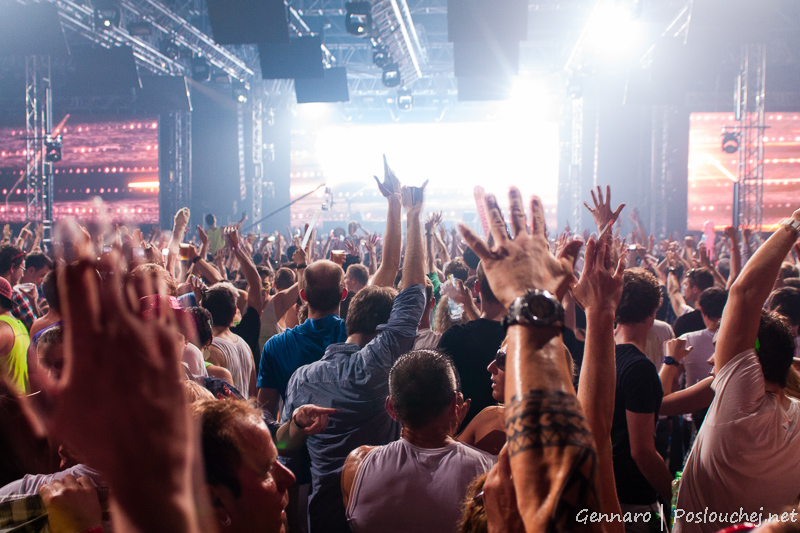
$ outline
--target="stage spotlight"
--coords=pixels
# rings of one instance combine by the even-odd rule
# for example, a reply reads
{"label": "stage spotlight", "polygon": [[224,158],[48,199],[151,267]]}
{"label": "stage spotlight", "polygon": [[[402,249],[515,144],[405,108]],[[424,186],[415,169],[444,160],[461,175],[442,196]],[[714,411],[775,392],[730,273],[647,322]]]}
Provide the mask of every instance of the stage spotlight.
{"label": "stage spotlight", "polygon": [[722,145],[722,150],[726,153],[731,154],[736,153],[739,149],[740,145],[739,134],[735,132],[726,132],[723,134]]}
{"label": "stage spotlight", "polygon": [[96,28],[100,28],[109,29],[113,27],[118,27],[120,23],[121,17],[119,6],[109,2],[96,2],[94,12],[94,23]]}
{"label": "stage spotlight", "polygon": [[366,35],[370,31],[372,23],[371,10],[371,4],[367,1],[355,1],[345,4],[346,11],[345,20],[345,28],[347,32],[353,35],[360,36]]}
{"label": "stage spotlight", "polygon": [[45,162],[54,163],[60,161],[62,158],[62,139],[60,135],[53,137],[51,135],[47,135],[45,141]]}
{"label": "stage spotlight", "polygon": [[246,83],[235,79],[231,81],[233,96],[236,101],[240,103],[246,103],[248,98],[249,85]]}
{"label": "stage spotlight", "polygon": [[413,106],[413,96],[411,90],[405,87],[398,89],[396,102],[399,109],[405,111],[410,110]]}
{"label": "stage spotlight", "polygon": [[173,60],[177,60],[180,56],[180,47],[170,40],[162,40],[160,48],[161,53],[167,57]]}
{"label": "stage spotlight", "polygon": [[375,47],[373,51],[373,60],[374,64],[380,68],[384,68],[391,63],[391,58],[388,49],[384,45],[380,45]]}
{"label": "stage spotlight", "polygon": [[192,57],[191,65],[192,78],[197,81],[209,81],[211,74],[210,64],[201,56]]}
{"label": "stage spotlight", "polygon": [[391,63],[385,67],[383,72],[382,79],[384,86],[390,88],[399,86],[401,83],[401,75],[397,63]]}

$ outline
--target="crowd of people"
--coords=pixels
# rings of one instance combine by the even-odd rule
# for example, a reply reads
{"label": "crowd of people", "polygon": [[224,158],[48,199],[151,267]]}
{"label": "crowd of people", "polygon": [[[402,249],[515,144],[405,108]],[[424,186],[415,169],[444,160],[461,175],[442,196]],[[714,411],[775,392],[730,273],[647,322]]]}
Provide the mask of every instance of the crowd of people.
{"label": "crowd of people", "polygon": [[730,227],[718,235],[711,224],[701,236],[661,239],[648,232],[635,209],[623,238],[624,205],[613,208],[610,189],[591,191],[595,232],[546,229],[541,200],[535,196],[527,207],[516,187],[509,191],[509,211],[503,214],[494,195],[485,196],[484,239],[467,226],[450,227],[439,212],[423,214],[425,187],[404,186],[387,165],[377,185],[388,205],[384,234],[372,236],[355,221],[322,237],[309,227],[263,235],[242,233],[242,223],[221,228],[212,214],[191,232],[189,209],[178,210],[171,232],[144,235],[136,229],[62,222],[51,243],[27,228],[16,238],[7,230],[0,251],[0,357],[4,378],[0,414],[0,530],[66,533],[141,532],[359,532],[720,531],[726,528],[800,532],[800,391],[798,333],[800,322],[800,209],[768,237]]}

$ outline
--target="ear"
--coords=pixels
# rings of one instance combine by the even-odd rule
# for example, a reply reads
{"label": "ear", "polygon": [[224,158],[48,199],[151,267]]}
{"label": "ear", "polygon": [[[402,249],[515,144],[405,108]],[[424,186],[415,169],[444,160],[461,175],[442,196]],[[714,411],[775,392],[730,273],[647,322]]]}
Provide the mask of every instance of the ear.
{"label": "ear", "polygon": [[347,298],[348,292],[346,288],[344,289],[342,289],[342,291],[341,300],[343,301]]}
{"label": "ear", "polygon": [[225,528],[221,525],[227,522],[229,526],[232,521],[234,521],[236,508],[235,502],[236,500],[230,490],[225,485],[215,485],[205,484],[213,510],[215,520],[222,532]]}
{"label": "ear", "polygon": [[390,416],[394,421],[399,422],[399,419],[393,405],[392,406],[391,396],[390,396],[386,398],[385,403],[385,409]]}
{"label": "ear", "polygon": [[305,302],[307,302],[305,291],[301,289],[299,294],[300,294],[301,299]]}

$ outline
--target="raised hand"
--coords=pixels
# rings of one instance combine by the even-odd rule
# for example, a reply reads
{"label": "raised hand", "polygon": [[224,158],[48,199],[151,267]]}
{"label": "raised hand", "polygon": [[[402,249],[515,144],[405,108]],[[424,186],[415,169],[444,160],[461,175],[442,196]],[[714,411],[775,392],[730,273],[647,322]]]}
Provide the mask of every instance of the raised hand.
{"label": "raised hand", "polygon": [[624,259],[619,259],[616,264],[611,261],[613,243],[611,237],[610,227],[608,225],[597,241],[591,237],[586,247],[583,272],[579,282],[572,288],[572,295],[575,300],[585,310],[592,308],[605,308],[615,311],[622,296],[624,269]]}
{"label": "raised hand", "polygon": [[738,234],[738,229],[732,226],[726,226],[723,231],[723,233],[725,237],[732,241],[734,241],[738,240],[739,235]]}
{"label": "raised hand", "polygon": [[599,185],[597,188],[597,198],[594,191],[590,191],[594,205],[594,209],[584,202],[585,206],[593,216],[596,226],[599,231],[603,231],[607,224],[616,222],[625,204],[620,204],[614,212],[611,208],[610,191],[610,186],[607,186],[605,202]]}
{"label": "raised hand", "polygon": [[365,245],[367,249],[370,253],[372,257],[376,249],[378,241],[378,236],[376,233],[370,235]]}
{"label": "raised hand", "polygon": [[400,200],[401,196],[401,183],[387,163],[386,156],[383,156],[384,162],[384,180],[382,184],[377,176],[373,176],[383,196],[387,198],[395,197]]}
{"label": "raised hand", "polygon": [[207,247],[209,242],[209,238],[207,234],[203,228],[199,225],[196,226],[198,237],[202,245]]}
{"label": "raised hand", "polygon": [[693,347],[686,347],[686,339],[675,338],[665,342],[665,351],[666,355],[672,357],[675,361],[680,362],[692,351]]}
{"label": "raised hand", "polygon": [[[123,267],[117,254],[111,253],[100,263],[81,261],[59,271],[59,288],[64,327],[64,372],[58,383],[46,381],[40,394],[32,400],[50,436],[66,445],[92,467],[102,472],[113,492],[118,508],[117,516],[133,524],[138,531],[195,531],[191,491],[191,459],[195,454],[186,397],[180,384],[182,377],[180,359],[183,347],[174,313],[165,303],[157,317],[146,321],[140,314],[140,298],[153,293],[149,277],[136,281],[122,278]],[[158,478],[162,481],[145,489],[141,480]],[[106,280],[102,284],[97,270],[106,272]],[[148,385],[120,387],[121,383]]]}
{"label": "raised hand", "polygon": [[573,241],[567,247],[562,258],[558,259],[551,254],[545,234],[545,222],[541,199],[535,196],[531,202],[532,220],[532,232],[529,233],[521,196],[518,188],[514,187],[509,190],[509,198],[513,236],[509,236],[494,195],[486,195],[485,200],[490,226],[495,245],[491,248],[467,226],[462,224],[458,227],[469,246],[483,262],[488,280],[499,300],[507,307],[517,298],[530,289],[546,290],[561,298],[573,281],[572,260],[582,245],[582,241]]}
{"label": "raised hand", "polygon": [[401,188],[402,200],[402,205],[408,214],[416,214],[421,212],[424,202],[424,190],[430,180],[426,180],[421,187],[408,186],[404,186]]}
{"label": "raised hand", "polygon": [[292,258],[292,262],[293,261],[295,265],[301,265],[307,263],[307,255],[306,251],[299,247],[294,251]]}
{"label": "raised hand", "polygon": [[359,248],[349,239],[344,240],[345,249],[348,255],[359,256],[360,254]]}
{"label": "raised hand", "polygon": [[233,251],[237,250],[240,244],[238,230],[238,226],[226,226],[223,231],[223,235],[227,246]]}

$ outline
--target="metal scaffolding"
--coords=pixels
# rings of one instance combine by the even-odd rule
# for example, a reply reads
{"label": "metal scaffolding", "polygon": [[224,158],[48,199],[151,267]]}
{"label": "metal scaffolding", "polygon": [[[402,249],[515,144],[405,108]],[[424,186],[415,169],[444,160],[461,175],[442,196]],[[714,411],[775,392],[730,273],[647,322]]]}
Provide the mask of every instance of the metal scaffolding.
{"label": "metal scaffolding", "polygon": [[172,223],[171,217],[179,209],[190,205],[191,199],[191,157],[192,153],[191,136],[191,111],[176,111],[161,116],[159,124],[162,139],[161,148],[165,155],[160,159],[166,167],[160,170],[162,186],[160,190],[160,222],[163,227],[169,227]]}
{"label": "metal scaffolding", "polygon": [[[253,174],[251,188],[252,193],[251,216],[254,221],[259,221],[262,216],[264,181],[264,160],[263,156],[264,150],[263,128],[264,114],[264,101],[260,94],[253,102],[252,117],[252,150]],[[255,231],[260,232],[260,224],[256,224]]]}
{"label": "metal scaffolding", "polygon": [[44,229],[43,241],[49,242],[51,238],[53,219],[53,164],[46,159],[46,142],[51,132],[52,118],[51,63],[50,56],[27,56],[25,60],[26,70],[26,89],[25,93],[26,117],[26,167],[25,176],[26,204],[25,213],[28,221],[43,225]]}
{"label": "metal scaffolding", "polygon": [[764,162],[765,101],[766,44],[743,44],[741,67],[737,94],[738,100],[737,112],[739,121],[738,128],[740,143],[738,154],[738,181],[734,189],[734,201],[733,226],[747,227],[760,232],[762,225]]}

